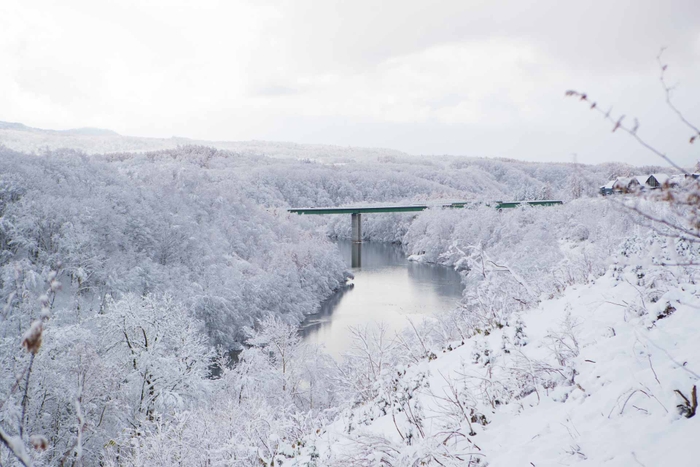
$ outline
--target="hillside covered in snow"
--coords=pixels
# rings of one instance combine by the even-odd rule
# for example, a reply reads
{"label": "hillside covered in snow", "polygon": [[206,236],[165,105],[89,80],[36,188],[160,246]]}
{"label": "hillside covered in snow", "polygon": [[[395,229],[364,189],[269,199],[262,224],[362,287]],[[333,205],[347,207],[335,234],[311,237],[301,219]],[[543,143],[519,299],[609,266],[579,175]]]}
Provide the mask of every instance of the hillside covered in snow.
{"label": "hillside covered in snow", "polygon": [[60,149],[70,149],[77,150],[90,154],[104,154],[118,152],[142,152],[173,149],[183,146],[204,146],[233,151],[240,154],[313,159],[345,159],[387,157],[405,155],[399,151],[388,149],[378,149],[345,147],[326,145],[299,144],[287,142],[249,141],[206,141],[174,136],[169,138],[137,137],[121,135],[111,130],[92,128],[84,128],[59,131],[28,127],[22,123],[0,122],[0,145],[18,151],[29,153],[37,153]]}
{"label": "hillside covered in snow", "polygon": [[[11,377],[0,379],[0,465],[208,466],[402,466],[697,465],[690,443],[700,431],[695,389],[700,381],[698,261],[697,180],[643,195],[597,196],[598,187],[614,177],[668,170],[655,167],[636,168],[615,163],[594,166],[451,157],[414,157],[390,151],[260,143],[222,149],[198,145],[124,146],[123,137],[99,130],[51,134],[5,125],[0,135],[0,342],[0,372]],[[350,217],[292,216],[287,207],[443,201],[562,199],[563,206],[497,211],[487,206],[368,217],[364,226],[364,240],[399,242],[410,259],[459,270],[466,289],[456,309],[393,335],[376,328],[354,329],[355,346],[339,360],[300,340],[296,326],[351,276],[330,239],[349,237]],[[79,141],[78,149],[53,149]],[[229,351],[237,350],[237,362],[228,361]]]}

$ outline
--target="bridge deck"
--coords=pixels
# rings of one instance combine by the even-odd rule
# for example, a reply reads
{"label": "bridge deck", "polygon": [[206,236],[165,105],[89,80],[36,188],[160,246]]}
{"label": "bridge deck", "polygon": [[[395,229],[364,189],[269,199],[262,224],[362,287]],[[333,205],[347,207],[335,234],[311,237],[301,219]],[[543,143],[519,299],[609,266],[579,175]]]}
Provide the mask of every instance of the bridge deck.
{"label": "bridge deck", "polygon": [[544,206],[561,205],[563,201],[553,200],[541,200],[539,201],[519,201],[505,202],[501,201],[489,202],[473,202],[469,201],[449,203],[450,204],[401,205],[342,207],[295,208],[288,209],[289,213],[306,214],[348,214],[371,213],[410,212],[418,212],[430,208],[456,208],[475,207],[481,205],[491,206],[497,209],[501,209],[514,208],[522,205],[539,206]]}

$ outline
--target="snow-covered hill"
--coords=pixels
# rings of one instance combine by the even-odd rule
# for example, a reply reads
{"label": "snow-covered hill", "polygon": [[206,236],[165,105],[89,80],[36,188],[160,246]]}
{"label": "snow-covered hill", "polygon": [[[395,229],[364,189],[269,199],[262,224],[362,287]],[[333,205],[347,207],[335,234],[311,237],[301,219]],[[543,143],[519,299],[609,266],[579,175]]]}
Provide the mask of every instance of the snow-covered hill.
{"label": "snow-covered hill", "polygon": [[[0,379],[0,465],[65,465],[66,456],[81,456],[82,465],[116,466],[227,465],[367,466],[554,465],[583,462],[589,465],[697,466],[692,450],[685,447],[699,431],[691,389],[698,384],[698,260],[700,253],[696,180],[643,196],[590,197],[606,177],[633,169],[617,164],[593,166],[465,158],[420,158],[362,153],[362,158],[320,160],[312,147],[298,146],[299,156],[279,157],[280,153],[236,152],[195,145],[142,153],[85,154],[71,149],[28,154],[0,148],[0,373],[16,377]],[[465,292],[459,308],[395,335],[355,328],[355,347],[339,361],[298,339],[296,325],[348,277],[336,249],[323,237],[348,235],[349,216],[332,220],[287,214],[289,205],[338,205],[362,202],[412,202],[445,199],[528,199],[562,197],[564,205],[538,209],[430,209],[414,215],[379,216],[366,222],[365,239],[399,241],[414,260],[451,266],[464,275]],[[243,347],[236,365],[228,368],[224,350]],[[81,138],[116,138],[107,133]]]}
{"label": "snow-covered hill", "polygon": [[207,141],[174,136],[169,138],[137,137],[120,135],[112,130],[89,128],[56,131],[29,127],[20,123],[0,122],[0,144],[17,151],[31,153],[40,153],[44,151],[66,148],[81,151],[88,154],[103,154],[121,152],[141,152],[174,149],[179,146],[196,145],[218,148],[248,155],[264,155],[270,157],[282,157],[298,159],[329,160],[364,159],[382,157],[401,157],[406,155],[397,150],[333,146],[329,145],[301,144],[286,142],[246,141]]}
{"label": "snow-covered hill", "polygon": [[508,326],[463,342],[452,342],[432,359],[411,366],[370,405],[349,410],[312,440],[324,465],[433,465],[547,466],[568,465],[612,466],[695,466],[699,459],[691,450],[700,430],[700,417],[688,418],[686,399],[691,400],[692,389],[700,383],[700,341],[696,338],[700,325],[698,285],[686,283],[673,286],[652,303],[645,299],[646,290],[635,274],[611,272],[588,285],[570,287],[561,297],[543,302],[540,306],[526,311]]}

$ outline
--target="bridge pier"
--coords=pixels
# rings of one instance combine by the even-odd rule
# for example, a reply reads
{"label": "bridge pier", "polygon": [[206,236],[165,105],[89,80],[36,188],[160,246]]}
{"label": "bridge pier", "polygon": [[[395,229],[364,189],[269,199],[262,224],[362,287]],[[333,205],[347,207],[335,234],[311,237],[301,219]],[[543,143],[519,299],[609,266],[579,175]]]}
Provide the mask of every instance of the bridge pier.
{"label": "bridge pier", "polygon": [[361,220],[361,213],[351,213],[352,225],[352,243],[362,243]]}
{"label": "bridge pier", "polygon": [[362,243],[352,243],[351,266],[353,268],[360,268],[362,265],[362,253],[361,255],[362,249]]}

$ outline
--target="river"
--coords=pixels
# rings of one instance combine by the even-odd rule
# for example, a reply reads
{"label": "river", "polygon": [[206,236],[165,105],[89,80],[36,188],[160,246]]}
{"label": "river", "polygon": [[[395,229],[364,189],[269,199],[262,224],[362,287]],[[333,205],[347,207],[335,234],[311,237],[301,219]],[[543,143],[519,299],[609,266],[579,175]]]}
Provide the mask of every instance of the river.
{"label": "river", "polygon": [[407,317],[416,320],[454,308],[461,298],[463,288],[459,274],[450,268],[408,261],[399,245],[377,242],[362,243],[359,249],[349,241],[338,241],[337,245],[355,277],[351,284],[338,291],[322,304],[318,313],[309,315],[301,326],[300,333],[306,342],[322,344],[331,355],[338,356],[349,348],[351,341],[348,327],[374,326],[378,323],[385,323],[391,331],[399,331],[407,325]]}

